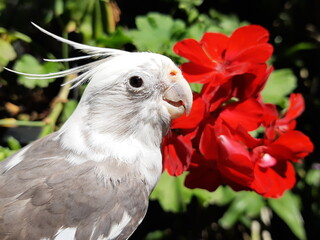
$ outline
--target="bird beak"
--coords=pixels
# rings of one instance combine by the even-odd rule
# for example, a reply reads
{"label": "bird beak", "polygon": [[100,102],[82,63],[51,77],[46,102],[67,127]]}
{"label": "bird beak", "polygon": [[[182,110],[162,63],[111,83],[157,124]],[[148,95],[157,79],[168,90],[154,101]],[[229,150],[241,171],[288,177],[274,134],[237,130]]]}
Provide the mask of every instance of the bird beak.
{"label": "bird beak", "polygon": [[163,99],[165,101],[165,105],[171,117],[171,119],[175,119],[179,117],[184,114],[185,111],[187,115],[190,113],[192,105],[193,99],[193,97],[191,89],[189,85],[185,79],[180,75],[179,77],[177,76],[173,78],[171,82],[173,83],[166,90],[164,94]]}

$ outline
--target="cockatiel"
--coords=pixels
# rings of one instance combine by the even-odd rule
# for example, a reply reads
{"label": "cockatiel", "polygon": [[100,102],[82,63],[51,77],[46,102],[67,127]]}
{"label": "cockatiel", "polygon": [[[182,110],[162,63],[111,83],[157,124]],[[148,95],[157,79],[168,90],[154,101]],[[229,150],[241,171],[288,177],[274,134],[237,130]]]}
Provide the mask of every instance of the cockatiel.
{"label": "cockatiel", "polygon": [[[65,71],[43,75],[24,74],[32,78],[49,78],[65,76],[72,73],[82,73],[72,81],[76,86],[85,81],[89,82],[75,111],[60,130],[30,144],[0,163],[0,239],[11,240],[15,239],[96,240],[119,240],[128,239],[143,219],[147,209],[149,195],[155,186],[162,172],[161,145],[162,139],[169,129],[171,119],[177,118],[185,112],[189,113],[192,105],[192,91],[177,66],[168,58],[159,54],[138,52],[133,53],[120,50],[87,46],[61,38],[35,25],[41,31],[88,54],[87,58],[97,58],[94,62]],[[86,58],[78,57],[58,60],[72,61]]]}

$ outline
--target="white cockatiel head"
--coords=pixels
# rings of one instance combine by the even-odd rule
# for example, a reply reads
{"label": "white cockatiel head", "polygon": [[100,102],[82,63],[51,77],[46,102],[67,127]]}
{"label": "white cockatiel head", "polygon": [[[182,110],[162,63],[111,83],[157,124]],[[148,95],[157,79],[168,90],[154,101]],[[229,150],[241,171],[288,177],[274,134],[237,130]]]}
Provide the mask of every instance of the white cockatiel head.
{"label": "white cockatiel head", "polygon": [[169,58],[158,54],[150,53],[131,53],[113,57],[97,66],[93,70],[92,77],[82,98],[81,104],[88,106],[89,115],[92,123],[97,131],[104,132],[116,131],[122,137],[127,137],[147,125],[157,128],[161,127],[165,132],[170,123],[170,120],[181,116],[185,111],[189,112],[192,104],[192,94],[189,85],[184,79],[180,71]]}

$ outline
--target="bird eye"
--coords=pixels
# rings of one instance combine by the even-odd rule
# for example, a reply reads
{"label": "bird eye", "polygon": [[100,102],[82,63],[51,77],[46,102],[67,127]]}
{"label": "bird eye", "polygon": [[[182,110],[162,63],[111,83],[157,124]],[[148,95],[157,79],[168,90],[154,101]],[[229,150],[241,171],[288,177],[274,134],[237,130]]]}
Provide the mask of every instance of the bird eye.
{"label": "bird eye", "polygon": [[140,88],[143,84],[143,79],[141,77],[137,76],[133,76],[129,79],[129,83],[132,87],[136,88]]}

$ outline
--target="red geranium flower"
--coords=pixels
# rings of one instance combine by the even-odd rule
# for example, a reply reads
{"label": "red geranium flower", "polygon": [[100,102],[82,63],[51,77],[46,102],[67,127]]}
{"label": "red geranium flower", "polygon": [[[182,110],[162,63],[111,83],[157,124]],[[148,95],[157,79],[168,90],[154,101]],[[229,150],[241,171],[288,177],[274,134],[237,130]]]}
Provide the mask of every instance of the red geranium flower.
{"label": "red geranium flower", "polygon": [[313,151],[313,145],[309,138],[299,131],[292,130],[285,133],[272,143],[266,139],[264,145],[258,146],[252,150],[252,158],[256,163],[254,171],[255,178],[251,186],[251,188],[260,194],[266,197],[280,197],[285,190],[292,188],[295,182],[295,172],[291,162],[292,161],[296,162],[305,157]]}
{"label": "red geranium flower", "polygon": [[166,169],[169,174],[173,176],[177,176],[181,175],[185,171],[186,171],[189,166],[191,160],[192,152],[193,154],[193,149],[191,141],[193,134],[189,134],[185,136],[176,134],[173,130],[169,135],[165,137],[162,143],[163,147],[162,149],[163,157],[163,170]]}
{"label": "red geranium flower", "polygon": [[301,115],[305,108],[304,100],[301,94],[294,94],[294,93],[290,95],[289,101],[289,105],[287,110],[283,117],[279,119],[276,121],[276,125],[279,131],[284,132],[295,128],[296,124],[296,118]]}
{"label": "red geranium flower", "polygon": [[261,105],[257,100],[251,98],[243,102],[236,102],[228,104],[223,111],[221,111],[217,119],[216,123],[218,124],[222,122],[228,126],[233,129],[237,129],[239,125],[248,131],[252,131],[257,129],[261,125],[263,113],[263,109]]}
{"label": "red geranium flower", "polygon": [[[199,145],[200,149],[200,152],[194,154],[191,161],[191,166],[185,182],[186,186],[190,188],[204,188],[210,191],[214,190],[219,186],[223,184],[227,184],[236,190],[248,190],[254,179],[254,164],[251,159],[250,155],[245,146],[234,139],[231,133],[226,126],[221,125],[219,126],[214,126],[207,124],[203,130]],[[207,182],[203,182],[205,178]]]}
{"label": "red geranium flower", "polygon": [[287,110],[284,114],[282,118],[279,118],[278,113],[275,106],[270,104],[265,104],[264,109],[265,113],[264,120],[266,128],[266,134],[269,139],[274,139],[276,136],[276,134],[281,134],[290,130],[291,130],[295,129],[296,123],[296,118],[301,115],[305,108],[304,100],[301,94],[294,94],[294,93],[290,95],[289,101],[289,105]]}
{"label": "red geranium flower", "polygon": [[191,61],[180,66],[184,75],[189,82],[198,82],[204,84],[200,94],[194,94],[194,101],[193,108],[189,116],[183,116],[173,121],[171,133],[163,140],[163,165],[170,175],[180,175],[185,171],[189,171],[184,184],[190,188],[201,188],[213,191],[222,184],[230,185],[234,190],[252,190],[266,197],[280,197],[284,191],[291,188],[295,182],[295,173],[292,162],[298,162],[313,151],[313,145],[309,138],[299,131],[294,130],[296,123],[296,118],[304,111],[304,102],[301,94],[291,94],[287,111],[281,117],[275,104],[264,103],[260,93],[273,69],[267,67],[265,61],[269,59],[272,53],[272,46],[267,43],[269,36],[268,31],[259,26],[252,25],[237,29],[230,37],[217,33],[205,33],[200,42],[192,39],[187,39],[177,43],[173,49],[177,53]]}
{"label": "red geranium flower", "polygon": [[248,72],[257,65],[265,64],[265,61],[269,59],[273,51],[273,47],[269,44],[267,42],[269,38],[269,34],[267,30],[257,25],[249,25],[238,29],[229,37],[219,33],[205,33],[199,43],[193,39],[187,39],[179,42],[174,46],[174,50],[177,54],[190,60],[189,63],[182,64],[181,68],[186,79],[190,82],[206,83],[211,82],[216,86],[224,83],[233,76],[243,74]]}

